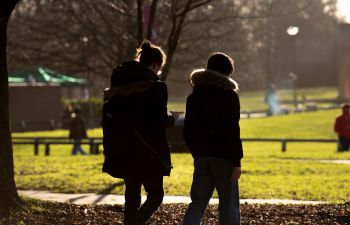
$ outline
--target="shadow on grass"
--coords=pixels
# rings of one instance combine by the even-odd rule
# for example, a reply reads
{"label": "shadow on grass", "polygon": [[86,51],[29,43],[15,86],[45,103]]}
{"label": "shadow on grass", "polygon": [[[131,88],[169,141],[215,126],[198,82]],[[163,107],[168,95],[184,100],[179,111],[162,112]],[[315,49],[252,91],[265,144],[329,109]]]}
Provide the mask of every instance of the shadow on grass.
{"label": "shadow on grass", "polygon": [[[122,181],[109,185],[105,188],[101,190],[96,193],[97,197],[93,202],[92,204],[96,204],[100,202],[109,194],[113,191],[112,190],[116,188],[117,187],[124,185],[124,181]],[[73,198],[69,199],[68,202],[70,203],[74,203],[78,200],[91,197],[91,194],[85,194],[87,195],[83,195]]]}
{"label": "shadow on grass", "polygon": [[78,200],[86,198],[90,196],[91,195],[81,195],[83,196],[79,196],[74,198],[71,198],[67,201],[70,203],[74,203]]}
{"label": "shadow on grass", "polygon": [[116,187],[123,186],[124,184],[124,180],[122,180],[113,184],[111,184],[107,186],[103,189],[97,192],[99,194],[110,194],[114,188],[115,189]]}
{"label": "shadow on grass", "polygon": [[124,181],[123,180],[116,183],[110,185],[98,192],[99,195],[100,193],[100,195],[93,203],[93,204],[97,204],[98,203],[103,199],[109,194],[111,193],[111,191],[117,187],[122,186],[124,185]]}

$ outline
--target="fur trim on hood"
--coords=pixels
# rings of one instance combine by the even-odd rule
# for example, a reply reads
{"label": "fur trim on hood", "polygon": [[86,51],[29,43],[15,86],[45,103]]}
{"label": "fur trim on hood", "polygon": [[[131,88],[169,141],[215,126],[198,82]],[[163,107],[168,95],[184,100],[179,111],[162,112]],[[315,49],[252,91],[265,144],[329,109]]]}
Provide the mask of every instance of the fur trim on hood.
{"label": "fur trim on hood", "polygon": [[139,82],[126,85],[118,87],[108,88],[104,90],[104,100],[107,100],[113,97],[118,95],[121,96],[129,96],[134,95],[141,94],[145,92],[150,88],[157,82],[160,82],[158,81],[151,80],[149,81]]}
{"label": "fur trim on hood", "polygon": [[222,74],[218,72],[212,70],[202,69],[197,69],[192,72],[190,76],[190,83],[193,88],[196,85],[200,85],[213,86],[221,88],[225,90],[234,90],[236,93],[238,90],[238,83],[228,76]]}

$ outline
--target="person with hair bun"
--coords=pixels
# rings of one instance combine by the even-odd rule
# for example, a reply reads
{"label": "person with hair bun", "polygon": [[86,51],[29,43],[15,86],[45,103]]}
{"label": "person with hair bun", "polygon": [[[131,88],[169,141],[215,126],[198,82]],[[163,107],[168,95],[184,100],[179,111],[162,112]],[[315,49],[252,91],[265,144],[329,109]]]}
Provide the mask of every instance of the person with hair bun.
{"label": "person with hair bun", "polygon": [[[166,58],[161,48],[152,44],[148,41],[144,41],[141,46],[137,49],[136,60],[125,62],[121,65],[114,68],[111,78],[111,87],[105,90],[104,95],[103,116],[102,120],[104,153],[105,159],[102,170],[113,177],[123,179],[125,184],[125,199],[124,224],[129,225],[145,224],[162,203],[164,194],[163,185],[163,176],[169,176],[172,168],[169,147],[166,135],[166,127],[172,125],[174,119],[167,111],[167,87],[165,83],[160,81],[157,75],[164,63]],[[147,200],[141,206],[141,188],[142,184],[147,194]]]}
{"label": "person with hair bun", "polygon": [[201,220],[215,188],[219,197],[219,225],[240,225],[240,212],[238,183],[241,173],[241,159],[243,155],[242,143],[240,137],[240,129],[239,125],[240,115],[240,106],[238,94],[238,85],[230,76],[234,70],[233,59],[224,53],[219,52],[215,52],[208,57],[207,68],[195,70],[190,74],[190,82],[193,88],[192,93],[188,96],[186,106],[186,112],[184,126],[184,137],[186,144],[190,150],[194,159],[194,172],[190,195],[191,197],[191,202],[185,214],[182,225],[200,225]]}

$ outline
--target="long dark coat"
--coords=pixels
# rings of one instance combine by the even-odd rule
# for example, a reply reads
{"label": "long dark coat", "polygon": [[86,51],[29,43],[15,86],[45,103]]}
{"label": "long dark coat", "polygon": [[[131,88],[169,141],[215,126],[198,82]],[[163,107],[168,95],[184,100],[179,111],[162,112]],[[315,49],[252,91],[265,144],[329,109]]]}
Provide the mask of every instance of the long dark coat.
{"label": "long dark coat", "polygon": [[240,167],[240,161],[243,156],[242,143],[241,144],[239,123],[240,117],[240,107],[239,98],[235,90],[238,88],[236,82],[222,74],[212,71],[203,69],[194,71],[191,75],[190,80],[193,87],[193,91],[187,99],[185,120],[184,127],[184,139],[193,156],[193,157],[202,156],[208,156],[227,159],[231,160],[234,166]]}
{"label": "long dark coat", "polygon": [[124,178],[129,176],[140,175],[145,176],[157,174],[166,176],[170,175],[171,165],[170,153],[166,135],[166,126],[168,121],[167,106],[167,87],[165,83],[159,81],[157,76],[150,70],[145,67],[140,63],[135,61],[130,61],[119,66],[114,69],[111,79],[111,88],[105,92],[105,102],[103,108],[103,119],[102,123],[104,136],[103,140],[105,160],[103,166],[103,171],[117,178]]}
{"label": "long dark coat", "polygon": [[70,122],[69,133],[69,138],[72,139],[80,139],[87,138],[87,133],[86,129],[85,122],[80,116],[76,116],[72,118]]}

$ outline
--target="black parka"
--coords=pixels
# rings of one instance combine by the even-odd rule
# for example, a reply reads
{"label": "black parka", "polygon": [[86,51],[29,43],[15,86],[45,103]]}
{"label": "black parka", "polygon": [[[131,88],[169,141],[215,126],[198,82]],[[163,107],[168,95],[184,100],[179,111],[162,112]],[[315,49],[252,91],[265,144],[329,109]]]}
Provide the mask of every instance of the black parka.
{"label": "black parka", "polygon": [[224,75],[213,71],[201,69],[194,71],[191,75],[190,80],[193,87],[193,92],[187,97],[186,111],[184,127],[184,139],[191,152],[193,157],[204,156],[209,156],[219,158],[230,159],[235,167],[239,167],[241,158],[243,157],[242,142],[241,144],[239,123],[240,117],[240,107],[239,98],[236,92],[238,87],[235,81]]}
{"label": "black parka", "polygon": [[136,175],[147,176],[156,174],[166,176],[170,175],[171,166],[170,153],[166,135],[166,127],[168,122],[167,105],[167,87],[165,83],[159,81],[157,75],[140,63],[135,61],[129,61],[117,67],[113,71],[111,79],[111,88],[105,92],[105,102],[103,108],[103,117],[102,121],[103,131],[103,140],[105,160],[103,166],[103,171],[117,178],[123,178]]}
{"label": "black parka", "polygon": [[81,116],[77,115],[75,115],[75,116],[71,118],[69,130],[69,138],[72,139],[80,139],[87,138],[87,133],[86,129],[85,122]]}

